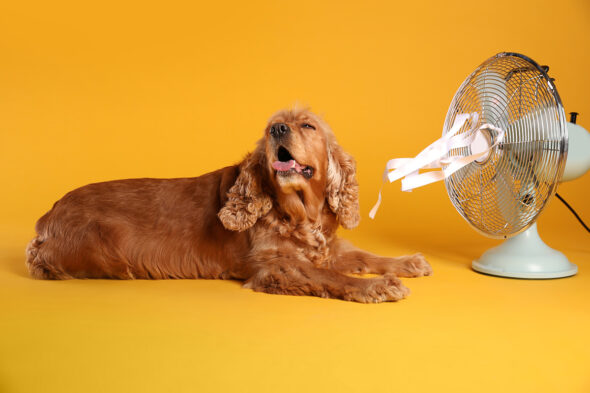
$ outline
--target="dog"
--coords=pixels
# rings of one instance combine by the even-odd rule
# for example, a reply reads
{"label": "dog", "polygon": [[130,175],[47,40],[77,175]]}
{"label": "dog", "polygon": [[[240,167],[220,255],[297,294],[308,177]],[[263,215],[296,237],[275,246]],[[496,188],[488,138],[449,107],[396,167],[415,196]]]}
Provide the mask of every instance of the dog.
{"label": "dog", "polygon": [[[245,288],[273,294],[307,295],[366,303],[401,300],[410,292],[397,277],[418,277],[432,274],[432,269],[421,254],[390,258],[377,256],[357,248],[336,236],[338,225],[350,230],[357,226],[360,220],[355,160],[339,146],[327,122],[309,110],[296,108],[277,112],[271,117],[255,150],[238,163],[195,178],[161,179],[129,179],[90,184],[70,192],[57,202],[36,224],[37,235],[26,248],[26,264],[31,276],[38,279],[100,278],[109,279],[243,279]],[[371,278],[362,278],[358,274],[378,274]]]}

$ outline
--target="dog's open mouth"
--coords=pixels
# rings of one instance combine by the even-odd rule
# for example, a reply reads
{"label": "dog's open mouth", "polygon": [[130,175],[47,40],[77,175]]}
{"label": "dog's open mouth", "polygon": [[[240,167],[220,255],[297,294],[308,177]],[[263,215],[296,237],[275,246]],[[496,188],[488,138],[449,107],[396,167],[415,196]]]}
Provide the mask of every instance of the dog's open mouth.
{"label": "dog's open mouth", "polygon": [[285,147],[280,146],[277,152],[277,156],[278,160],[272,163],[272,167],[277,171],[277,175],[282,176],[288,176],[295,173],[301,174],[303,176],[307,179],[309,179],[313,176],[314,170],[312,167],[299,164]]}

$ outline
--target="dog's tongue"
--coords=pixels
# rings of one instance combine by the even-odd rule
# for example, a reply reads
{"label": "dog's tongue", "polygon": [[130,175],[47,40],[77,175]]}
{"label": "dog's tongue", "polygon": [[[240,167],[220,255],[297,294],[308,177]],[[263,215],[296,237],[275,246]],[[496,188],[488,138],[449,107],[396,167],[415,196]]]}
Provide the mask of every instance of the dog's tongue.
{"label": "dog's tongue", "polygon": [[282,171],[288,171],[293,168],[299,173],[301,173],[302,169],[302,167],[294,160],[290,160],[286,162],[278,161],[273,162],[272,166],[275,170]]}

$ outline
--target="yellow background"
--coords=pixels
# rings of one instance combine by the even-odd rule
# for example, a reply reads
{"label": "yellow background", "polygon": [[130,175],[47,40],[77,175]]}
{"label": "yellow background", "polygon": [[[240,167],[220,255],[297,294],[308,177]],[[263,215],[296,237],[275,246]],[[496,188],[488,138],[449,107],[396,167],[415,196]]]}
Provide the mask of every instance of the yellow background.
{"label": "yellow background", "polygon": [[[391,1],[303,1],[228,2],[20,1],[0,2],[0,167],[3,173],[0,206],[0,392],[261,391],[277,392],[446,391],[590,392],[590,239],[559,201],[553,199],[539,220],[539,231],[549,245],[563,251],[581,270],[574,278],[545,281],[507,280],[480,275],[470,271],[470,261],[497,242],[478,235],[462,219],[449,202],[442,183],[404,194],[397,184],[385,186],[384,204],[375,222],[366,217],[380,187],[380,176],[386,159],[413,155],[440,135],[447,108],[459,84],[481,62],[500,51],[517,51],[549,66],[567,111],[581,112],[578,123],[590,129],[590,1],[395,2]],[[403,280],[413,291],[408,299],[395,304],[365,305],[313,298],[276,296],[254,293],[230,281],[33,281],[24,268],[24,248],[37,218],[68,190],[91,182],[121,178],[195,176],[239,161],[261,135],[267,118],[276,110],[299,101],[325,116],[343,146],[357,158],[363,220],[357,230],[341,232],[361,247],[390,256],[422,250],[434,266],[434,277]],[[590,175],[561,186],[560,193],[590,222]]]}

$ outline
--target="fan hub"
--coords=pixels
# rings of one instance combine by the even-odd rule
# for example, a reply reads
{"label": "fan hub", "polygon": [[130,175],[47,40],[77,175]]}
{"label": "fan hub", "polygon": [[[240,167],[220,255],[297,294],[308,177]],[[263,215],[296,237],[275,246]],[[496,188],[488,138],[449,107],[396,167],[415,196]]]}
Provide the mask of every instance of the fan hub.
{"label": "fan hub", "polygon": [[490,155],[490,151],[489,150],[493,143],[493,138],[489,129],[484,128],[477,131],[472,142],[470,146],[471,150],[471,154],[476,154],[485,153],[474,161],[479,164],[484,164],[488,159]]}

